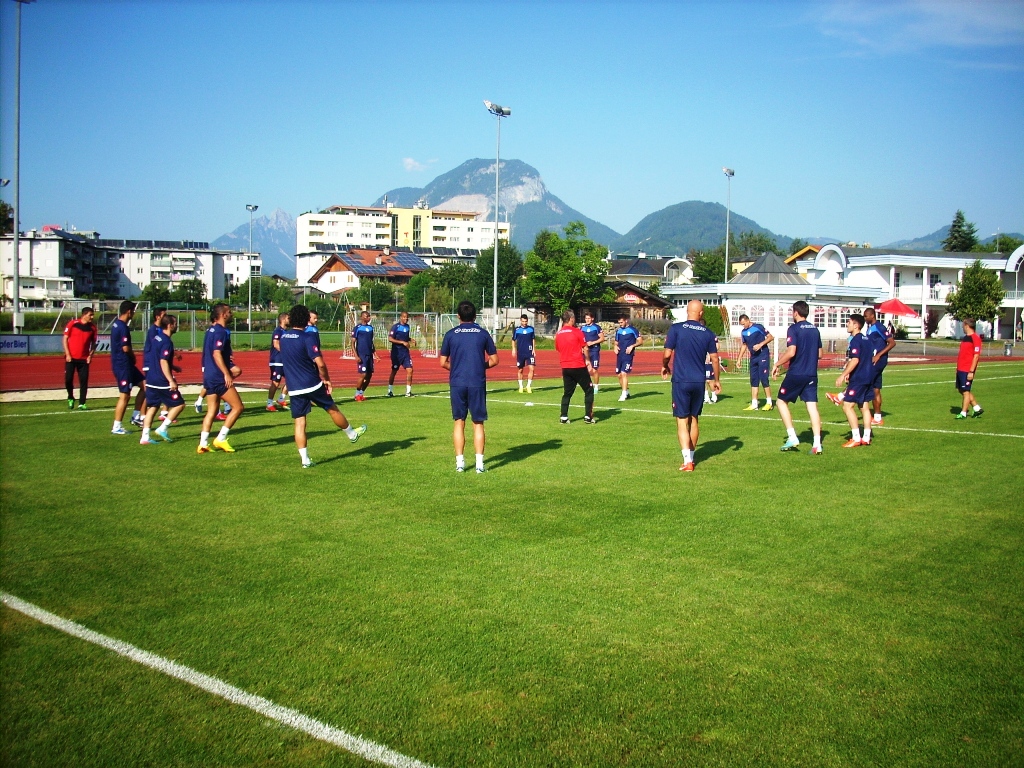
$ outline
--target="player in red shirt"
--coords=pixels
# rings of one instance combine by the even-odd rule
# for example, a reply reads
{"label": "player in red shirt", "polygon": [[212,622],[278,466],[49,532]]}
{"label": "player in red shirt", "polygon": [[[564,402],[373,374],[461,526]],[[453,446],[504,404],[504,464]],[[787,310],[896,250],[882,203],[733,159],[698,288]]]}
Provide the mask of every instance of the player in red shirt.
{"label": "player in red shirt", "polygon": [[593,370],[588,353],[588,345],[583,333],[575,324],[575,315],[570,309],[562,314],[563,327],[555,334],[555,347],[559,354],[563,380],[563,390],[560,423],[569,424],[568,410],[571,399],[577,386],[583,389],[585,397],[585,424],[596,424],[593,414],[594,392],[591,376]]}
{"label": "player in red shirt", "polygon": [[962,411],[956,415],[956,419],[966,419],[968,415],[968,407],[972,408],[972,416],[977,417],[982,415],[983,411],[971,391],[976,370],[980,360],[982,345],[981,337],[975,332],[976,325],[973,319],[968,318],[961,321],[964,327],[965,335],[961,342],[957,360],[956,383],[956,388],[962,395]]}
{"label": "player in red shirt", "polygon": [[65,385],[67,393],[69,411],[74,408],[75,401],[73,393],[74,375],[78,371],[80,391],[79,410],[87,410],[86,402],[88,387],[89,367],[96,347],[97,329],[93,323],[94,311],[91,307],[85,307],[78,319],[69,321],[65,328],[62,341],[65,358]]}

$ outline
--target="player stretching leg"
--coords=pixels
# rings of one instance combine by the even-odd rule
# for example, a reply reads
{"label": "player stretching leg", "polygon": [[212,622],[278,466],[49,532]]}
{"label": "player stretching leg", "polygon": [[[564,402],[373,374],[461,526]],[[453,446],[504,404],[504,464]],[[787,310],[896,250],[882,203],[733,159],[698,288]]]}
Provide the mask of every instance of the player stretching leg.
{"label": "player stretching leg", "polygon": [[527,376],[525,391],[532,394],[532,381],[535,370],[535,329],[529,325],[528,315],[522,314],[520,320],[520,326],[513,331],[512,338],[512,350],[516,355],[518,372],[519,394],[524,392],[524,368]]}
{"label": "player stretching leg", "polygon": [[282,334],[288,327],[288,313],[280,313],[278,317],[278,324],[272,334],[269,365],[270,369],[270,381],[266,410],[271,411],[276,411],[275,400],[275,394],[280,386],[280,398],[278,402],[283,408],[285,404],[285,386],[283,382],[283,369],[280,359],[280,338]]}
{"label": "player stretching leg", "polygon": [[409,315],[407,311],[402,311],[399,317],[399,322],[393,325],[389,332],[389,340],[392,344],[390,352],[391,358],[391,371],[389,379],[387,397],[394,397],[393,386],[398,370],[404,367],[406,371],[406,397],[412,397],[413,366],[410,349],[414,343],[411,337],[411,329],[409,323]]}
{"label": "player stretching leg", "polygon": [[600,325],[596,324],[593,313],[588,311],[584,314],[585,324],[579,328],[586,338],[588,358],[592,370],[591,375],[594,395],[599,391],[599,382],[600,378],[599,371],[601,346],[605,340],[605,335]]}
{"label": "player stretching leg", "polygon": [[962,408],[956,419],[965,419],[968,415],[968,409],[972,408],[972,417],[980,417],[984,412],[972,393],[972,386],[974,378],[980,359],[982,344],[980,336],[976,332],[976,324],[974,319],[966,318],[961,321],[964,327],[965,335],[961,342],[958,355],[956,377],[956,388],[962,395]]}
{"label": "player stretching leg", "polygon": [[207,409],[203,421],[197,453],[203,454],[211,451],[209,440],[215,415],[219,414],[221,402],[227,402],[231,408],[217,437],[213,440],[212,447],[229,453],[235,450],[228,442],[228,436],[231,429],[244,412],[244,406],[234,384],[234,379],[241,375],[241,369],[233,364],[230,335],[226,326],[231,320],[232,313],[228,304],[218,303],[211,308],[211,324],[204,337],[203,352],[203,387],[206,393]]}
{"label": "player stretching leg", "polygon": [[[842,447],[849,448],[871,444],[871,407],[875,374],[872,364],[872,344],[862,332],[865,320],[861,314],[852,314],[847,321],[847,328],[850,338],[847,364],[836,381],[837,387],[849,383],[844,391],[843,408],[851,428],[851,439]],[[864,432],[862,436],[858,427],[857,411],[859,405],[863,415]]]}
{"label": "player stretching leg", "polygon": [[360,375],[355,392],[354,401],[365,401],[365,391],[368,387],[373,375],[377,356],[374,341],[374,329],[370,322],[371,318],[370,312],[361,312],[360,323],[353,330],[351,341],[351,347],[357,359],[357,371]]}
{"label": "player stretching leg", "polygon": [[619,318],[619,325],[615,335],[615,340],[617,353],[615,372],[618,376],[621,389],[620,402],[629,399],[628,377],[632,369],[635,349],[643,342],[639,332],[631,325],[629,316],[624,315]]}
{"label": "player stretching leg", "polygon": [[176,317],[165,314],[160,321],[161,334],[151,339],[147,362],[146,383],[146,408],[140,445],[155,445],[150,433],[158,408],[162,406],[167,410],[160,427],[153,431],[154,435],[167,442],[173,442],[168,433],[171,424],[185,407],[173,372],[174,348],[171,337],[177,328]]}
{"label": "player stretching leg", "polygon": [[118,387],[119,395],[115,410],[112,434],[119,435],[128,435],[122,424],[130,398],[131,388],[138,387],[134,415],[141,417],[141,410],[145,401],[144,376],[136,365],[136,359],[132,346],[129,325],[135,313],[136,304],[127,300],[120,303],[118,318],[112,322],[110,329],[111,350],[110,354],[112,370]]}
{"label": "player stretching leg", "polygon": [[784,451],[797,450],[799,443],[788,404],[794,402],[798,397],[804,401],[811,421],[813,437],[812,454],[817,455],[822,453],[821,436],[821,420],[817,404],[817,393],[818,361],[823,353],[819,330],[806,319],[809,312],[809,305],[803,300],[794,303],[792,309],[793,322],[787,333],[787,348],[774,365],[771,378],[777,378],[781,367],[788,364],[787,374],[780,387],[777,401],[780,415],[787,432],[787,439],[780,450]]}
{"label": "player stretching leg", "polygon": [[753,323],[747,314],[741,314],[739,320],[742,327],[741,336],[742,346],[736,361],[737,367],[745,354],[750,357],[750,371],[751,403],[749,407],[742,409],[746,411],[758,411],[758,402],[759,386],[764,388],[766,396],[766,403],[762,410],[769,411],[773,409],[773,403],[769,377],[770,359],[769,344],[774,340],[774,336],[770,333],[759,323]]}
{"label": "player stretching leg", "polygon": [[459,326],[448,331],[443,338],[439,358],[442,368],[449,371],[450,395],[453,420],[453,441],[456,458],[456,472],[465,472],[465,426],[467,414],[471,416],[473,424],[473,438],[476,457],[476,473],[485,472],[484,463],[485,435],[484,423],[487,419],[486,394],[486,370],[497,366],[499,362],[497,351],[493,339],[487,331],[475,323],[476,308],[470,301],[463,301],[458,306]]}
{"label": "player stretching leg", "polygon": [[306,425],[306,418],[314,404],[324,409],[338,427],[344,431],[353,444],[366,430],[366,425],[354,429],[331,398],[332,386],[327,368],[321,352],[318,332],[306,332],[310,318],[310,311],[299,303],[289,311],[289,327],[281,336],[281,360],[290,389],[290,408],[294,423],[294,437],[303,468],[312,468],[314,464],[308,455]]}

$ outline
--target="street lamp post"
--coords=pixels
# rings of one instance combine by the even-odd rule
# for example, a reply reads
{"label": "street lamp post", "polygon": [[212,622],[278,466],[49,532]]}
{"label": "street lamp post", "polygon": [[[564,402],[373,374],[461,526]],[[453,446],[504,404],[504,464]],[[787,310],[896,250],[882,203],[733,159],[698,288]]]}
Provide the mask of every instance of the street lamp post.
{"label": "street lamp post", "polygon": [[252,330],[251,320],[252,310],[252,287],[251,283],[252,275],[252,237],[253,215],[256,210],[258,210],[258,205],[252,204],[247,204],[246,209],[250,214],[249,239],[249,247],[247,256],[248,266],[248,327],[251,338]]}
{"label": "street lamp post", "polygon": [[498,317],[497,313],[498,303],[498,267],[499,245],[499,182],[500,160],[500,127],[502,118],[510,116],[511,109],[485,100],[484,103],[490,113],[497,117],[497,140],[495,178],[495,223],[493,257],[493,311],[494,315],[493,324],[493,330],[496,336],[498,329]]}
{"label": "street lamp post", "polygon": [[724,282],[728,283],[729,279],[729,252],[730,230],[731,194],[731,180],[735,173],[733,169],[727,167],[723,167],[723,172],[726,176],[728,185],[727,200],[727,224],[725,248],[725,269]]}
{"label": "street lamp post", "polygon": [[20,259],[19,225],[20,217],[20,83],[21,61],[21,13],[23,4],[33,2],[35,0],[16,0],[15,61],[14,130],[13,208],[12,271],[12,331],[17,334],[23,326],[23,316],[20,310],[20,289],[19,285]]}

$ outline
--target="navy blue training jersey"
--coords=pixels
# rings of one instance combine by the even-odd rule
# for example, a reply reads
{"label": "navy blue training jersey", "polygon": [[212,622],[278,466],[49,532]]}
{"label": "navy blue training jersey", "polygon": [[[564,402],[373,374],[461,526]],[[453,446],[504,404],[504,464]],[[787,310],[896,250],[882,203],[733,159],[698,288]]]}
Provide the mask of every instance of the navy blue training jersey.
{"label": "navy blue training jersey", "polygon": [[229,331],[225,327],[218,324],[212,324],[207,330],[204,336],[202,363],[204,385],[211,386],[225,385],[225,381],[223,373],[216,363],[213,356],[214,351],[220,351],[225,365],[230,368],[231,364],[231,348]]}
{"label": "navy blue training jersey", "polygon": [[788,373],[797,376],[816,377],[818,366],[818,351],[822,346],[820,333],[814,325],[806,320],[791,324],[787,332],[787,346],[796,346],[796,352],[788,367]]}
{"label": "navy blue training jersey", "polygon": [[[878,321],[866,327],[866,334],[872,346],[872,355],[876,354],[884,349],[892,335],[888,329]],[[884,367],[888,361],[888,352],[879,358],[878,368]]]}
{"label": "navy blue training jersey", "polygon": [[112,369],[115,371],[121,370],[128,367],[132,362],[130,358],[123,350],[124,346],[130,346],[130,331],[127,324],[118,317],[112,323],[110,329],[110,356]]}
{"label": "navy blue training jersey", "polygon": [[146,381],[146,386],[161,389],[170,389],[170,383],[164,374],[160,364],[160,360],[167,360],[169,364],[173,364],[174,354],[174,347],[171,338],[162,332],[151,339],[149,349],[145,359],[147,364]]}
{"label": "navy blue training jersey", "polygon": [[[410,335],[411,329],[409,325],[398,322],[393,325],[390,331],[389,335],[396,340],[407,342],[410,340]],[[406,349],[405,345],[400,345],[392,344],[392,348],[397,348]]]}
{"label": "navy blue training jersey", "polygon": [[670,326],[664,345],[665,349],[674,350],[672,377],[672,382],[689,383],[702,383],[706,381],[706,362],[709,354],[718,354],[717,336],[700,322],[688,320]]}
{"label": "navy blue training jersey", "polygon": [[767,344],[758,350],[754,349],[755,345],[760,344],[766,340],[767,336],[767,332],[763,325],[756,323],[752,323],[749,327],[741,331],[741,338],[743,342],[749,350],[751,362],[758,362],[769,357],[769,350]]}
{"label": "navy blue training jersey", "polygon": [[451,386],[480,387],[486,386],[487,356],[496,354],[497,350],[490,334],[483,328],[475,323],[464,323],[448,331],[443,338],[440,355],[448,357],[450,362],[449,382]]}
{"label": "navy blue training jersey", "polygon": [[375,353],[374,338],[374,329],[372,325],[366,324],[359,324],[354,329],[352,333],[352,337],[355,341],[356,353],[361,357],[371,356]]}
{"label": "navy blue training jersey", "polygon": [[632,325],[628,325],[624,328],[617,328],[615,337],[617,352],[625,354],[628,347],[636,343],[640,336],[637,330]]}
{"label": "navy blue training jersey", "polygon": [[148,371],[148,355],[153,339],[161,335],[162,331],[158,325],[152,324],[147,328],[143,349],[143,371]]}
{"label": "navy blue training jersey", "polygon": [[280,359],[288,386],[289,394],[293,396],[307,394],[318,389],[323,384],[319,371],[314,361],[322,356],[320,348],[319,335],[291,329],[285,329],[281,337],[281,352]]}
{"label": "navy blue training jersey", "polygon": [[535,328],[529,325],[525,327],[522,326],[516,327],[513,333],[513,338],[516,344],[517,357],[527,357],[532,356],[534,350],[535,334]]}
{"label": "navy blue training jersey", "polygon": [[872,383],[875,373],[872,361],[873,354],[871,342],[861,332],[850,338],[848,350],[848,358],[859,360],[858,364],[850,375],[850,387]]}
{"label": "navy blue training jersey", "polygon": [[580,329],[584,336],[585,340],[588,342],[594,342],[599,340],[602,331],[601,326],[595,323],[580,325]]}
{"label": "navy blue training jersey", "polygon": [[280,354],[274,345],[274,341],[280,341],[281,335],[284,333],[285,329],[279,326],[274,329],[272,334],[269,363],[270,366],[280,366]]}

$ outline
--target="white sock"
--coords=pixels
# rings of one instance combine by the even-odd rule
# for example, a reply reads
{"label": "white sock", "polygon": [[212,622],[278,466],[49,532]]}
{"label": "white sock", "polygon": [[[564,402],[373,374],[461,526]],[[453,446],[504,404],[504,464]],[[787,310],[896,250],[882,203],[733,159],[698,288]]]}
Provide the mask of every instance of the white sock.
{"label": "white sock", "polygon": [[976,412],[981,410],[981,408],[979,405],[975,404],[974,406],[973,404],[973,410]]}
{"label": "white sock", "polygon": [[882,419],[881,413],[875,413],[873,416],[873,422],[875,423],[879,423],[883,420]]}
{"label": "white sock", "polygon": [[860,441],[861,437],[859,428],[855,427],[852,430],[852,439],[856,441]]}
{"label": "white sock", "polygon": [[138,410],[134,410],[132,416],[132,420],[137,420],[142,417],[141,416],[141,412]]}
{"label": "white sock", "polygon": [[717,402],[718,396],[717,398],[717,393],[713,392],[711,394],[711,402],[713,403]]}
{"label": "white sock", "polygon": [[759,408],[758,407],[758,400],[756,399],[752,399],[751,402],[751,407],[755,409]]}
{"label": "white sock", "polygon": [[172,422],[172,418],[169,413],[163,414],[162,421],[163,421],[162,428],[168,428]]}
{"label": "white sock", "polygon": [[389,393],[393,393],[393,386],[389,384],[388,387],[388,391]]}
{"label": "white sock", "polygon": [[122,427],[122,422],[117,420],[116,419],[113,423],[113,430],[121,429]]}
{"label": "white sock", "polygon": [[694,450],[683,449],[682,451],[684,463],[692,463],[694,459]]}
{"label": "white sock", "polygon": [[407,394],[411,394],[412,390],[412,386],[411,385],[407,385],[406,388],[406,392]]}
{"label": "white sock", "polygon": [[355,438],[357,435],[356,431],[350,425],[343,430],[350,439]]}
{"label": "white sock", "polygon": [[150,437],[150,429],[148,428],[143,428],[143,430],[141,440],[144,441],[148,441]]}
{"label": "white sock", "polygon": [[532,378],[531,378],[527,380],[527,387],[530,388],[532,387]]}
{"label": "white sock", "polygon": [[962,416],[966,416],[967,414],[968,413],[964,410],[963,410],[960,412]]}
{"label": "white sock", "polygon": [[[767,396],[766,403],[767,405],[771,405],[772,404],[772,400],[771,396]],[[755,403],[756,405],[756,400]]]}
{"label": "white sock", "polygon": [[595,393],[598,392],[599,386],[599,384],[595,383],[593,385],[593,390]]}
{"label": "white sock", "polygon": [[274,402],[273,398],[268,398],[267,402],[267,406],[273,405],[274,403]]}
{"label": "white sock", "polygon": [[208,447],[210,432],[204,432],[201,432],[200,439],[200,447]]}
{"label": "white sock", "polygon": [[226,440],[230,431],[228,427],[224,426],[219,431],[218,435],[216,439],[220,441]]}
{"label": "white sock", "polygon": [[871,428],[869,427],[865,427],[863,435],[863,440],[866,442],[870,442],[871,436]]}
{"label": "white sock", "polygon": [[797,434],[794,427],[787,429],[787,434],[789,438],[795,441],[799,441],[798,440]]}
{"label": "white sock", "polygon": [[278,397],[278,402],[280,403],[284,403],[286,399],[284,393],[280,393]]}
{"label": "white sock", "polygon": [[298,448],[301,460],[303,464],[309,463],[308,448]]}
{"label": "white sock", "polygon": [[476,464],[476,468],[484,468],[484,454],[475,454]]}
{"label": "white sock", "polygon": [[460,454],[456,456],[456,468],[465,468],[465,462],[464,455]]}
{"label": "white sock", "polygon": [[815,434],[813,440],[813,447],[821,448],[821,438],[820,434]]}
{"label": "white sock", "polygon": [[203,403],[203,399],[202,396],[198,396],[195,402],[195,406],[197,407],[201,407]]}
{"label": "white sock", "polygon": [[522,391],[524,387],[524,383],[521,377],[518,381],[518,386],[520,391]]}

